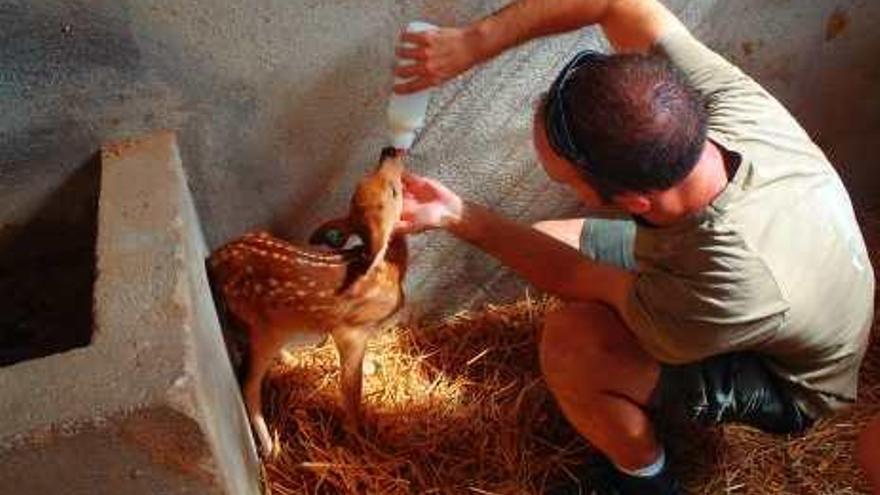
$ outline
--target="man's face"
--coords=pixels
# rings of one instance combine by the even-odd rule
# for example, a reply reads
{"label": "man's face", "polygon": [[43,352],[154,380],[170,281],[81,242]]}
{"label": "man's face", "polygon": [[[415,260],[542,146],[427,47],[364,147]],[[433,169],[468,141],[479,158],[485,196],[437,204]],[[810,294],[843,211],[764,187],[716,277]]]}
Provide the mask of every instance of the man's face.
{"label": "man's face", "polygon": [[565,159],[557,154],[549,144],[544,126],[543,105],[540,101],[536,106],[533,121],[533,141],[538,159],[547,174],[553,181],[567,185],[575,191],[585,206],[592,208],[606,207],[609,205],[603,201],[595,190],[582,179],[575,168]]}

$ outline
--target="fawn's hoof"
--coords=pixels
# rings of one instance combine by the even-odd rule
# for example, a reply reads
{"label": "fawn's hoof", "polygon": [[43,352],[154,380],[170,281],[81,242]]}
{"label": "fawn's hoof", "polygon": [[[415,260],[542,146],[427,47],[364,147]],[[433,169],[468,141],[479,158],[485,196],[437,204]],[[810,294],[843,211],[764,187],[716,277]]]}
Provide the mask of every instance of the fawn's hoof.
{"label": "fawn's hoof", "polygon": [[377,362],[373,359],[366,357],[363,361],[362,368],[362,372],[364,376],[371,376],[377,373],[379,366]]}
{"label": "fawn's hoof", "polygon": [[270,459],[274,456],[275,452],[275,448],[274,444],[271,440],[267,441],[261,440],[260,443],[260,454],[261,458],[266,459]]}
{"label": "fawn's hoof", "polygon": [[252,426],[256,437],[258,450],[262,459],[269,459],[273,457],[277,454],[277,442],[275,442],[269,431],[264,419],[261,415],[252,419]]}

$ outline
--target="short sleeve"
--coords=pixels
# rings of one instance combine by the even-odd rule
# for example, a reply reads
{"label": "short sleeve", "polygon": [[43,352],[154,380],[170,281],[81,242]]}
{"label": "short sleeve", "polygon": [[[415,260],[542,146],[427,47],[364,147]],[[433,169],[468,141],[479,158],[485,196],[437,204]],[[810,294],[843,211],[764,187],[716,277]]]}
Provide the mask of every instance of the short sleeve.
{"label": "short sleeve", "polygon": [[689,274],[657,269],[651,269],[640,272],[625,305],[622,317],[644,348],[658,360],[668,363],[683,363],[697,361],[713,355],[747,349],[759,349],[770,344],[775,338],[789,308],[778,287],[759,258],[755,257],[711,259],[704,266],[696,266]]}

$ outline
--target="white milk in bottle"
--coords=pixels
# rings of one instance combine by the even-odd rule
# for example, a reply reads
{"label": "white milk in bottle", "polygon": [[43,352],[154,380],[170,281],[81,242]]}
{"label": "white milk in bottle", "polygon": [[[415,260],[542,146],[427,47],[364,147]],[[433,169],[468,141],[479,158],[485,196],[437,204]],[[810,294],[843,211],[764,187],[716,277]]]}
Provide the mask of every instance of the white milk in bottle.
{"label": "white milk in bottle", "polygon": [[[388,104],[387,115],[389,127],[389,137],[391,145],[397,149],[408,150],[412,145],[418,131],[424,124],[431,88],[427,88],[418,92],[404,95],[392,93]],[[438,28],[431,24],[419,21],[409,22],[406,31],[411,32],[421,32],[428,31]],[[410,60],[399,59],[398,64],[402,65],[413,64]],[[406,81],[408,79],[395,78],[395,85]]]}

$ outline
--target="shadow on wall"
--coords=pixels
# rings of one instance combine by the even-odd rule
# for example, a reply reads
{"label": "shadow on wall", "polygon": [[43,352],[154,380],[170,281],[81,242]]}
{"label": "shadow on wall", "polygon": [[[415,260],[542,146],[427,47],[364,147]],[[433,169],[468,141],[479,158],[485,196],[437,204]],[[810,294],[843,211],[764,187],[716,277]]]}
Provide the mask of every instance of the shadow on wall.
{"label": "shadow on wall", "polygon": [[[381,63],[373,52],[357,50],[335,60],[333,67],[305,91],[297,90],[294,97],[287,82],[278,101],[289,102],[276,118],[275,126],[284,130],[283,145],[274,150],[278,155],[267,158],[287,164],[300,163],[307,166],[296,175],[308,180],[289,182],[290,189],[281,193],[284,199],[275,209],[270,221],[271,229],[281,235],[296,239],[303,238],[321,222],[347,214],[349,198],[359,177],[375,167],[378,162],[382,142],[374,142],[369,136],[385,136],[385,91],[361,87],[359,91],[369,94],[356,97],[340,98],[340,92],[346,92],[342,85],[358,80],[357,73]],[[372,149],[368,142],[376,143]]]}
{"label": "shadow on wall", "polygon": [[[205,232],[209,245],[216,246],[248,230],[268,228],[281,237],[300,240],[319,223],[331,217],[344,215],[355,181],[375,164],[385,131],[384,86],[358,75],[364,68],[381,63],[374,47],[366,43],[350,51],[336,56],[319,71],[300,81],[291,80],[288,73],[249,85],[236,85],[231,82],[218,82],[210,89],[228,101],[207,114],[195,113],[187,122],[181,136],[181,149],[200,212],[206,220]],[[232,143],[218,148],[214,142]]]}
{"label": "shadow on wall", "polygon": [[92,291],[95,275],[95,244],[97,229],[97,211],[100,177],[100,161],[97,154],[78,169],[48,197],[31,219],[21,224],[0,225],[0,366],[45,356],[89,344],[92,336]]}

